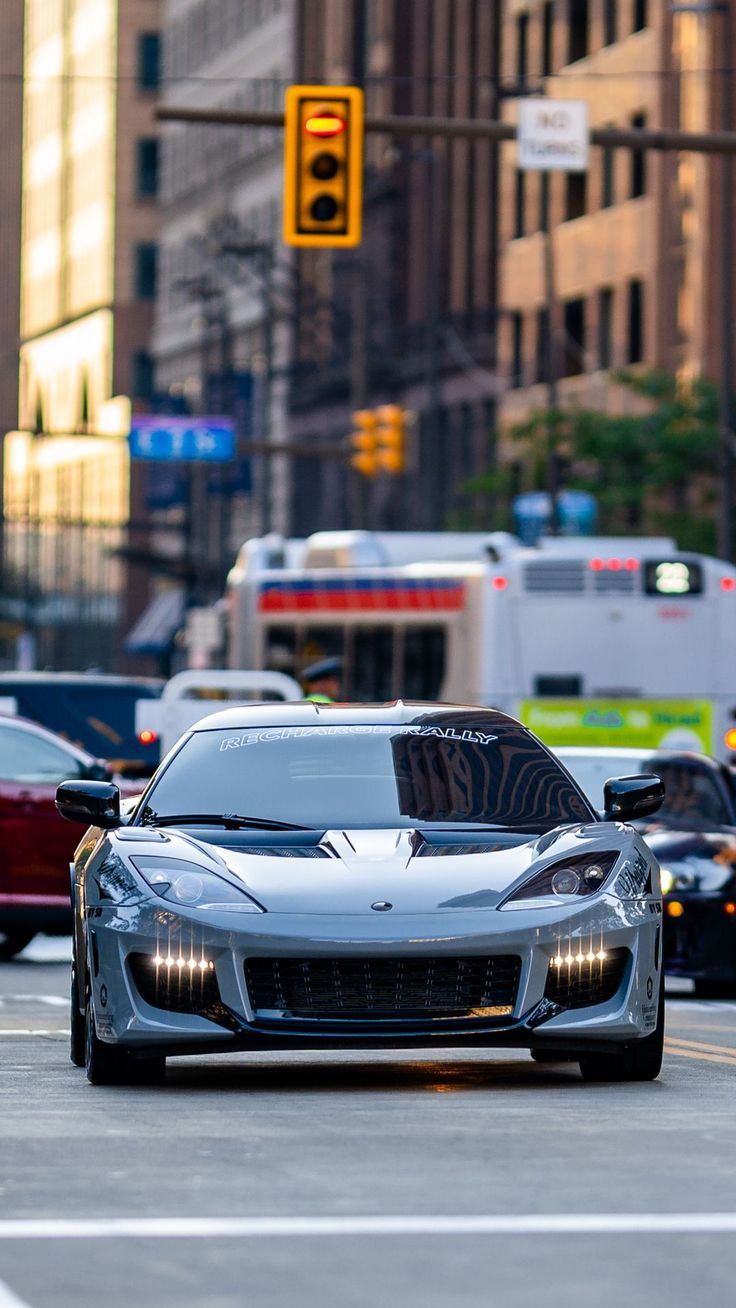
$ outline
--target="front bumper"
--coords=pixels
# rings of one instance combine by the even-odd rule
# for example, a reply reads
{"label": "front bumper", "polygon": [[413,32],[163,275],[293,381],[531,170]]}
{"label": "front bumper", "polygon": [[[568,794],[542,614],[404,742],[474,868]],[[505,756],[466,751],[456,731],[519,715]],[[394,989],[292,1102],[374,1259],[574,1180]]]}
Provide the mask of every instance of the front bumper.
{"label": "front bumper", "polygon": [[[467,1045],[554,1048],[560,1052],[618,1049],[651,1033],[656,1023],[661,959],[661,921],[658,904],[601,897],[594,910],[465,911],[452,914],[329,917],[270,913],[233,921],[233,914],[169,913],[151,905],[133,909],[104,906],[91,910],[87,923],[91,991],[99,1037],[142,1054],[302,1048],[387,1048]],[[254,1009],[246,982],[247,958],[386,960],[474,958],[517,954],[521,962],[514,1004],[504,1015],[422,1016],[340,1020],[265,1014]],[[134,979],[136,955],[151,959],[182,958],[183,971],[203,965],[215,979],[220,1008],[178,1013],[146,1001]],[[544,997],[553,960],[601,951],[625,950],[626,959],[615,994],[589,1007],[564,1008]]]}

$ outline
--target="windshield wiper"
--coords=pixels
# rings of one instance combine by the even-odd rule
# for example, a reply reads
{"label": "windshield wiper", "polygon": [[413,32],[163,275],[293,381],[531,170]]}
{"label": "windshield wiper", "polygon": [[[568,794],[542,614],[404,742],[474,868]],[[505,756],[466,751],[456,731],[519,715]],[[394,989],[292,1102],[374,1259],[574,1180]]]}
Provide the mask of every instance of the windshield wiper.
{"label": "windshield wiper", "polygon": [[159,816],[152,809],[147,809],[141,823],[147,826],[162,826],[199,824],[220,825],[230,830],[234,830],[248,827],[263,830],[310,831],[314,828],[275,819],[235,814],[204,814],[198,813],[166,815]]}

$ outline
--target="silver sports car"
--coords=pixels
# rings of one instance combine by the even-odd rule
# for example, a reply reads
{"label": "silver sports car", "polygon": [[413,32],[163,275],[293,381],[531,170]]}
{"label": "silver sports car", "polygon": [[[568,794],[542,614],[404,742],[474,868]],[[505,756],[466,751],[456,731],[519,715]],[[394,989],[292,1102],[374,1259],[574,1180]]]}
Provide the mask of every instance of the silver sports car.
{"label": "silver sports car", "polygon": [[577,1059],[585,1079],[648,1080],[660,1072],[663,1038],[660,881],[657,862],[627,820],[655,811],[664,796],[658,777],[640,775],[606,783],[602,818],[558,760],[520,723],[495,710],[399,703],[375,707],[284,703],[233,709],[207,717],[178,742],[130,813],[121,815],[119,790],[109,782],[67,781],[59,789],[56,802],[63,816],[90,826],[77,850],[71,876],[75,923],[70,1055],[95,1085],[160,1080],[169,1055],[271,1049],[484,1046],[527,1047],[538,1060]]}

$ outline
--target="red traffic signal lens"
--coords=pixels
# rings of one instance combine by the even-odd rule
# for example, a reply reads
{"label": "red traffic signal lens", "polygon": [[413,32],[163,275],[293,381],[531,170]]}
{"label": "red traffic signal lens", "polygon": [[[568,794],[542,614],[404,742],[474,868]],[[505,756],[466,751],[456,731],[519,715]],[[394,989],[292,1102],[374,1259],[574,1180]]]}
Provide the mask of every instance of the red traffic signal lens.
{"label": "red traffic signal lens", "polygon": [[306,133],[319,138],[327,138],[339,136],[346,130],[346,121],[336,114],[326,111],[325,112],[311,115],[305,120],[304,126]]}

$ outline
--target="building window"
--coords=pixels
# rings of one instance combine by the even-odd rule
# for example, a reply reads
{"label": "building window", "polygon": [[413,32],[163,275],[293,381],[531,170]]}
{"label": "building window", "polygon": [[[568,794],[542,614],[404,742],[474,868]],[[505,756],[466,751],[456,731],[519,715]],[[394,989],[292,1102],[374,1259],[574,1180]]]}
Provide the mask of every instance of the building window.
{"label": "building window", "polygon": [[[630,180],[630,196],[634,198],[644,195],[646,190],[646,152],[642,149],[633,149],[630,153],[630,165],[631,169]],[[645,129],[647,122],[646,115],[641,112],[631,117],[631,127],[635,129]]]}
{"label": "building window", "polygon": [[516,73],[517,81],[523,84],[526,80],[528,73],[528,49],[529,15],[526,13],[522,13],[517,16],[516,27],[517,40],[516,45]]}
{"label": "building window", "polygon": [[640,280],[636,279],[629,282],[628,293],[628,322],[627,363],[642,362],[644,353],[643,330],[643,284]]}
{"label": "building window", "polygon": [[154,92],[159,89],[161,74],[161,40],[159,32],[146,32],[138,34],[137,51],[137,81],[138,89],[145,92]]}
{"label": "building window", "polygon": [[152,300],[156,298],[158,262],[158,245],[152,241],[136,244],[135,251],[135,298],[139,300]]}
{"label": "building window", "polygon": [[515,178],[514,221],[514,238],[519,238],[525,236],[525,227],[526,175],[523,170],[517,170]]}
{"label": "building window", "polygon": [[551,347],[550,332],[550,316],[548,307],[537,310],[536,352],[535,367],[535,382],[540,383],[548,381],[551,373],[550,358]]}
{"label": "building window", "polygon": [[599,367],[604,370],[612,367],[613,319],[614,292],[612,288],[604,288],[599,292],[598,301],[598,357]]}
{"label": "building window", "polygon": [[511,372],[511,388],[517,388],[523,386],[524,378],[523,341],[523,315],[519,312],[512,312],[511,317],[512,345]]}
{"label": "building window", "polygon": [[547,0],[542,9],[542,75],[546,77],[552,75],[554,68],[553,56],[554,46],[554,0]]}
{"label": "building window", "polygon": [[601,152],[601,208],[611,207],[615,202],[615,153],[613,149],[604,147]]}
{"label": "building window", "polygon": [[563,376],[569,376],[577,375],[585,371],[585,302],[582,298],[566,301],[564,307],[564,343]]}
{"label": "building window", "polygon": [[617,8],[618,0],[603,0],[603,43],[605,47],[616,43],[617,37]]}
{"label": "building window", "polygon": [[154,197],[158,194],[159,174],[159,142],[157,138],[142,138],[137,141],[136,162],[136,181],[138,197]]}
{"label": "building window", "polygon": [[568,62],[572,63],[586,56],[588,52],[589,26],[589,11],[588,0],[570,0],[569,9],[569,39]]}
{"label": "building window", "polygon": [[539,230],[543,232],[548,232],[550,228],[550,174],[545,171],[540,173],[539,200]]}
{"label": "building window", "polygon": [[648,23],[647,0],[634,0],[633,15],[633,32],[645,29]]}
{"label": "building window", "polygon": [[575,173],[566,173],[566,202],[565,219],[570,220],[578,218],[584,215],[586,211],[587,195],[587,174],[583,172]]}
{"label": "building window", "polygon": [[134,398],[141,399],[152,399],[154,388],[154,366],[152,356],[145,350],[135,352],[132,362],[132,393]]}

